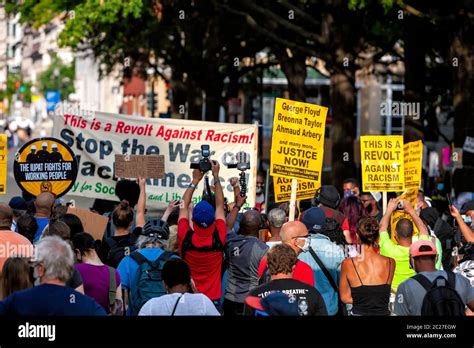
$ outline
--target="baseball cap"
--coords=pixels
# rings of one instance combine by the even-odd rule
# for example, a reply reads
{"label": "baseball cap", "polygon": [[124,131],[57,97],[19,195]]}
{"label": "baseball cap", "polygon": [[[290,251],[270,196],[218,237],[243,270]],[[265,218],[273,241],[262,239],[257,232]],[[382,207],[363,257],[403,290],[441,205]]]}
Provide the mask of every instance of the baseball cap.
{"label": "baseball cap", "polygon": [[20,210],[27,210],[27,204],[24,198],[23,198],[19,196],[14,196],[16,197],[12,197],[9,202],[9,205],[11,209]]}
{"label": "baseball cap", "polygon": [[215,219],[215,211],[211,204],[210,204],[206,201],[200,201],[194,208],[192,218],[193,220],[199,227],[206,228],[213,224]]}
{"label": "baseball cap", "polygon": [[[436,247],[433,242],[426,240],[420,240],[413,243],[410,247],[409,252],[411,257],[415,257],[429,255],[435,255],[437,254]],[[419,249],[424,246],[427,247],[426,250],[422,251]]]}
{"label": "baseball cap", "polygon": [[339,193],[336,188],[332,185],[323,185],[321,188],[319,196],[319,201],[324,205],[331,208],[335,209],[338,205],[340,200],[340,196]]}
{"label": "baseball cap", "polygon": [[299,315],[297,302],[282,292],[277,291],[271,293],[267,296],[265,298],[261,298],[257,296],[247,296],[245,301],[247,305],[256,310],[261,311],[270,316],[297,316]]}
{"label": "baseball cap", "polygon": [[308,231],[312,232],[316,232],[316,233],[320,231],[325,222],[326,217],[323,209],[317,207],[313,207],[303,212],[301,220],[302,223],[307,227]]}
{"label": "baseball cap", "polygon": [[474,210],[474,200],[472,200],[463,204],[463,205],[460,211],[461,214],[465,214],[470,210]]}

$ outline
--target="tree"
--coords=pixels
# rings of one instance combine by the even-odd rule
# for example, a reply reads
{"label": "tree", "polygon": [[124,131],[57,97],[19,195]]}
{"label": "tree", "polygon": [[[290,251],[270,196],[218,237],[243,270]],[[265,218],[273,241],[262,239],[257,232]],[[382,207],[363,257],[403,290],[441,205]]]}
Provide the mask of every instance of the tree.
{"label": "tree", "polygon": [[55,54],[52,58],[52,62],[46,71],[42,72],[38,77],[38,89],[44,96],[48,90],[59,90],[62,98],[66,100],[70,94],[74,93],[74,86],[73,82],[75,77],[75,67],[74,62],[69,65],[64,64]]}
{"label": "tree", "polygon": [[[82,1],[56,0],[53,5],[51,0],[25,0],[22,5],[10,0],[8,10],[21,12],[21,21],[30,23],[37,27],[48,22],[52,17],[62,15],[66,23],[64,31],[60,35],[60,45],[71,47],[78,51],[91,49],[95,58],[103,68],[100,73],[109,73],[118,64],[124,67],[125,76],[136,74],[146,77],[147,68],[151,67],[166,80],[170,80],[173,91],[173,101],[175,109],[181,111],[187,102],[189,118],[201,118],[202,90],[206,97],[206,112],[208,120],[217,120],[220,106],[224,104],[222,93],[225,79],[235,68],[235,62],[241,62],[245,56],[254,56],[264,46],[242,31],[235,16],[229,18],[222,16],[213,1],[134,0],[126,1],[112,0],[108,1],[86,0]],[[238,71],[247,72],[246,67],[237,64]],[[171,77],[164,73],[167,67],[171,67],[172,73]]]}
{"label": "tree", "polygon": [[[349,8],[347,2],[338,0],[282,1],[262,1],[242,0],[237,2],[228,0],[219,2],[228,13],[240,16],[257,37],[266,42],[271,51],[275,54],[288,81],[288,89],[291,99],[305,101],[306,58],[315,57],[324,61],[326,70],[330,73],[331,88],[330,99],[331,97],[330,114],[332,121],[330,135],[332,142],[332,171],[331,182],[340,187],[344,178],[356,174],[352,159],[355,130],[353,123],[355,111],[355,73],[358,67],[357,59],[360,53],[366,50],[370,42],[378,34],[372,29],[377,24],[382,27],[379,22],[381,9]],[[383,45],[384,52],[393,46],[393,37]],[[349,156],[349,161],[345,160]]]}
{"label": "tree", "polygon": [[8,76],[6,86],[7,86],[6,90],[0,92],[0,100],[4,100],[6,98],[8,101],[8,108],[10,112],[12,109],[12,101],[14,100],[13,96],[15,95],[17,96],[17,100],[21,100],[27,103],[31,103],[31,88],[32,86],[30,82],[24,82],[19,73],[10,73]]}

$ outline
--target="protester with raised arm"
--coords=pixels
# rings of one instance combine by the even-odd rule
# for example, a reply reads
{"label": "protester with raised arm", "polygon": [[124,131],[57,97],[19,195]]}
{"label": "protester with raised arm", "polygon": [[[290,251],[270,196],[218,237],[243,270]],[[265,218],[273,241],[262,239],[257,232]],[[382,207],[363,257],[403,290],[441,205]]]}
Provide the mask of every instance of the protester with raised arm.
{"label": "protester with raised arm", "polygon": [[191,202],[193,194],[197,186],[202,179],[204,174],[198,169],[194,169],[192,174],[193,178],[191,183],[185,192],[179,214],[178,231],[178,240],[181,257],[186,261],[190,268],[192,277],[195,283],[197,290],[210,298],[219,310],[221,310],[221,305],[220,301],[222,292],[221,281],[221,276],[224,245],[226,241],[226,234],[227,230],[224,212],[224,199],[223,190],[219,178],[220,164],[216,161],[211,161],[211,171],[214,179],[215,193],[215,201],[216,205],[215,209],[211,204],[206,201],[201,201],[194,207],[191,218],[193,229],[191,227],[189,217],[188,207]]}

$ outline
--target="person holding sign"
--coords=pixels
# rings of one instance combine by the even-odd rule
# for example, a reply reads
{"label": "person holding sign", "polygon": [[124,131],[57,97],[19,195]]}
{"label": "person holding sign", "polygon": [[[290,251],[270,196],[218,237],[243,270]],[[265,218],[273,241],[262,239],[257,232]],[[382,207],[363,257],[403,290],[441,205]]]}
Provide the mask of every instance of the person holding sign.
{"label": "person holding sign", "polygon": [[384,256],[394,258],[396,266],[392,284],[392,289],[396,291],[400,283],[409,278],[415,275],[415,271],[411,267],[409,261],[409,250],[412,243],[413,233],[413,223],[409,220],[405,218],[400,219],[396,224],[395,237],[398,242],[398,245],[391,240],[387,231],[392,213],[397,209],[397,205],[401,202],[405,213],[409,214],[419,231],[419,240],[430,240],[430,236],[427,228],[421,219],[416,213],[409,201],[396,199],[391,199],[388,204],[386,212],[380,223],[380,235],[379,240],[380,250],[380,254]]}
{"label": "person holding sign", "polygon": [[211,161],[211,170],[214,178],[215,194],[215,208],[206,201],[199,202],[194,208],[192,214],[192,229],[190,222],[188,209],[195,189],[205,174],[198,169],[194,169],[192,182],[184,193],[182,205],[179,212],[178,229],[178,241],[181,256],[189,266],[191,271],[191,276],[195,283],[197,290],[210,298],[219,310],[221,309],[220,301],[222,292],[221,281],[221,275],[224,247],[226,240],[227,229],[224,211],[224,196],[222,187],[219,178],[220,164],[216,161]]}

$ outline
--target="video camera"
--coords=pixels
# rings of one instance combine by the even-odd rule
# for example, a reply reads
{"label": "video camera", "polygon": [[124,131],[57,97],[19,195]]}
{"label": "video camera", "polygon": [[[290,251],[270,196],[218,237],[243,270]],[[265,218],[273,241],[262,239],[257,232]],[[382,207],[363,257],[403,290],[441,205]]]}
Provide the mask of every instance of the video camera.
{"label": "video camera", "polygon": [[199,162],[195,163],[191,162],[190,167],[192,169],[198,169],[203,173],[205,173],[209,171],[212,167],[210,159],[210,146],[208,145],[201,145],[201,158]]}
{"label": "video camera", "polygon": [[245,171],[249,169],[250,169],[250,156],[249,154],[242,151],[236,154],[236,158],[237,162],[236,163],[227,165],[228,169],[236,168],[240,171],[239,175],[240,195],[242,197],[246,196],[247,190],[247,185]]}

